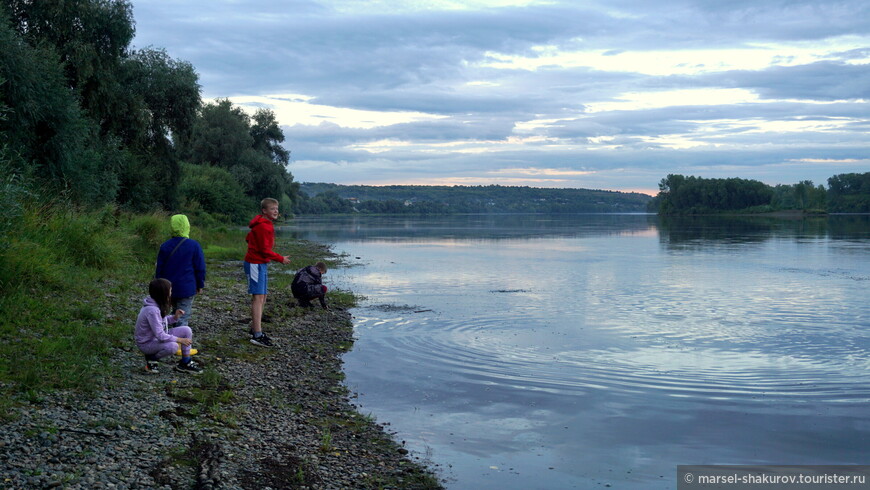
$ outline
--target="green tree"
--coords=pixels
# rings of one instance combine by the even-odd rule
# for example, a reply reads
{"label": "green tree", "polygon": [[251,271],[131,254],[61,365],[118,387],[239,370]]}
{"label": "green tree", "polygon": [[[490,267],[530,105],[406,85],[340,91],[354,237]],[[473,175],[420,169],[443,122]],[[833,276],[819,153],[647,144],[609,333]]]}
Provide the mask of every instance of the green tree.
{"label": "green tree", "polygon": [[[105,175],[101,151],[103,146],[97,136],[96,127],[82,114],[76,97],[68,88],[58,55],[50,45],[31,46],[4,22],[0,22],[0,83],[0,103],[7,105],[6,117],[0,123],[0,145],[6,146],[18,171],[31,173],[57,191],[62,191],[79,202],[96,203],[114,199],[117,183],[113,174]],[[5,15],[0,7],[0,18]]]}
{"label": "green tree", "polygon": [[775,194],[774,189],[767,185],[758,181],[735,178],[725,179],[707,179],[691,176],[687,177],[672,174],[663,179],[659,185],[660,191],[657,197],[660,214],[688,214],[711,213],[726,211],[742,211],[752,208],[765,207],[769,210],[771,201]]}
{"label": "green tree", "polygon": [[119,198],[120,203],[136,208],[162,207],[168,210],[178,205],[176,189],[180,178],[180,156],[177,150],[178,144],[188,141],[201,103],[198,77],[191,63],[172,59],[163,49],[146,49],[132,52],[130,57],[124,60],[122,74],[127,93],[123,100],[124,108],[115,119],[112,129],[114,136],[128,152],[128,162],[136,165],[122,165],[120,169],[123,193]]}
{"label": "green tree", "polygon": [[229,99],[220,99],[213,103],[208,103],[203,106],[199,117],[194,125],[187,156],[192,163],[213,165],[229,169],[239,164],[243,153],[253,147],[253,139],[250,133],[250,118],[241,108],[233,106]]}
{"label": "green tree", "polygon": [[281,145],[285,139],[283,132],[279,126],[274,112],[268,109],[260,108],[255,112],[250,132],[253,139],[253,149],[265,155],[278,165],[285,166],[289,163],[290,152]]}
{"label": "green tree", "polygon": [[234,177],[250,198],[257,200],[268,195],[279,199],[294,199],[298,191],[287,168],[290,153],[280,145],[284,137],[273,112],[265,109],[258,110],[252,120],[241,108],[234,106],[228,99],[220,99],[204,106],[196,123],[188,146],[187,155],[192,163],[215,166],[227,169]]}
{"label": "green tree", "polygon": [[828,211],[842,213],[866,213],[870,212],[870,172],[860,174],[856,173],[841,174],[833,176],[828,179]]}
{"label": "green tree", "polygon": [[217,167],[198,165],[186,163],[182,165],[182,179],[178,190],[184,201],[183,208],[189,210],[202,210],[212,214],[216,214],[230,221],[241,222],[248,218],[251,211],[255,207],[255,203],[246,197],[242,188],[230,173],[225,169]]}
{"label": "green tree", "polygon": [[[309,198],[302,193],[295,209],[302,214],[326,214],[337,213],[344,214],[354,212],[352,203],[348,200],[341,197],[335,190],[330,190]],[[378,206],[379,201],[367,201],[374,206]],[[369,210],[369,212],[381,212],[378,207],[378,210]]]}
{"label": "green tree", "polygon": [[[190,64],[173,60],[162,50],[150,49],[134,52],[128,49],[134,33],[131,3],[125,0],[67,0],[61,1],[3,0],[9,27],[17,36],[18,44],[3,54],[9,57],[30,49],[32,62],[18,56],[19,63],[9,69],[19,75],[10,79],[10,106],[16,114],[8,123],[23,122],[20,133],[13,135],[25,159],[49,170],[41,173],[68,189],[78,201],[89,202],[118,199],[120,203],[135,209],[174,208],[180,163],[170,138],[187,139],[200,103],[197,75]],[[40,78],[36,84],[23,79]]]}
{"label": "green tree", "polygon": [[75,0],[53,1],[27,0],[5,0],[15,28],[30,45],[35,46],[47,43],[56,49],[65,72],[67,83],[80,96],[82,109],[104,129],[111,124],[112,117],[117,113],[118,99],[123,96],[123,87],[119,78],[120,66],[135,33],[131,2],[123,0]]}

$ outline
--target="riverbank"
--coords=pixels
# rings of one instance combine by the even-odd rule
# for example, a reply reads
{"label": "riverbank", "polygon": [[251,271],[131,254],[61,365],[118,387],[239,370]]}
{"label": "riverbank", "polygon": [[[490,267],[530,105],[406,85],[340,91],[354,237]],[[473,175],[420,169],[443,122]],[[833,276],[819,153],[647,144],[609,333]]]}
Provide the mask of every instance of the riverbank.
{"label": "riverbank", "polygon": [[[131,488],[213,489],[309,488],[313,489],[366,488],[441,488],[437,479],[426,465],[392,440],[387,430],[372,417],[358,413],[352,403],[353,395],[344,387],[341,355],[353,346],[352,315],[340,305],[330,310],[296,308],[286,288],[271,290],[263,324],[277,346],[268,350],[248,342],[249,301],[239,261],[210,261],[207,287],[194,303],[192,325],[199,354],[195,358],[207,368],[201,377],[172,372],[173,360],[161,362],[159,375],[143,374],[141,355],[131,343],[112,352],[111,363],[117,374],[100,381],[105,384],[89,395],[76,391],[61,391],[33,397],[29,404],[13,406],[2,425],[0,440],[0,480],[5,488]],[[125,304],[140,304],[143,292],[130,290],[113,300]]]}

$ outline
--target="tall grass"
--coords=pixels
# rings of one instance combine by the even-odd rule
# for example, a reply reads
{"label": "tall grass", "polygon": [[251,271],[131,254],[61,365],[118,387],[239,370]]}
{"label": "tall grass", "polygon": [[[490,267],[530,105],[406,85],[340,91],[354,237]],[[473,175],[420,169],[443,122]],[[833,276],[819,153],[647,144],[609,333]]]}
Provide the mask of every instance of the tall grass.
{"label": "tall grass", "polygon": [[229,228],[225,226],[218,226],[213,228],[203,229],[192,229],[191,234],[191,238],[197,239],[201,244],[203,248],[204,254],[207,260],[243,260],[247,249],[245,240],[246,230],[240,227],[233,228]]}
{"label": "tall grass", "polygon": [[149,265],[135,251],[138,239],[129,227],[119,226],[116,210],[76,211],[60,204],[24,204],[20,215],[1,236],[3,245],[0,249],[0,309],[3,313],[0,325],[0,384],[4,395],[34,394],[57,388],[95,388],[112,369],[108,362],[110,349],[127,341],[130,333],[130,306],[124,294],[135,283],[140,281]]}
{"label": "tall grass", "polygon": [[[153,271],[158,246],[171,236],[168,213],[137,215],[123,212],[112,206],[94,210],[76,209],[63,202],[49,202],[36,198],[29,191],[18,194],[29,198],[16,200],[16,211],[2,215],[5,226],[0,229],[0,401],[0,418],[5,411],[2,405],[22,396],[33,398],[50,389],[93,389],[112,381],[116,372],[109,361],[113,347],[132,346],[132,326]],[[193,225],[190,236],[203,244],[208,260],[242,259],[245,253],[244,230],[221,227],[205,231]]]}
{"label": "tall grass", "polygon": [[[89,390],[100,389],[120,378],[110,360],[115,347],[132,348],[132,328],[149,280],[152,276],[158,248],[170,236],[169,215],[164,213],[139,215],[123,212],[112,206],[94,210],[75,209],[62,202],[45,202],[23,191],[14,212],[0,213],[4,224],[0,229],[0,363],[0,420],[9,412],[8,405],[24,400],[38,400],[43,393],[58,389]],[[244,228],[220,226],[202,229],[192,224],[190,237],[201,242],[208,262],[243,259],[246,249]],[[290,271],[330,256],[325,249],[312,243],[282,242],[277,252],[291,256],[292,264],[284,274],[276,275],[276,286],[288,286],[294,275]],[[334,291],[332,295],[341,303],[340,292]]]}

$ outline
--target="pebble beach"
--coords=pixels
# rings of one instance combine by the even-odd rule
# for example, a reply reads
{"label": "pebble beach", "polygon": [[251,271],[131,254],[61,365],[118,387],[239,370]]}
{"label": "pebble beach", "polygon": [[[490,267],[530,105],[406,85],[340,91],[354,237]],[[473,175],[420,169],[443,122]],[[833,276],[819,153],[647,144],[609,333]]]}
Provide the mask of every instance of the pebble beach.
{"label": "pebble beach", "polygon": [[[177,358],[161,360],[158,374],[145,374],[143,358],[132,342],[132,320],[130,344],[115,349],[110,363],[115,374],[93,392],[57,392],[37,397],[6,415],[0,436],[0,484],[1,488],[136,489],[291,489],[442,488],[433,468],[408,451],[389,433],[389,426],[355,410],[354,395],[344,387],[341,355],[353,346],[352,314],[342,309],[299,308],[287,291],[270,291],[262,325],[276,345],[269,349],[249,343],[249,304],[240,261],[210,264],[207,287],[195,300],[191,322],[198,361],[206,370],[198,376],[172,371]],[[131,292],[127,302],[141,302],[142,294]]]}

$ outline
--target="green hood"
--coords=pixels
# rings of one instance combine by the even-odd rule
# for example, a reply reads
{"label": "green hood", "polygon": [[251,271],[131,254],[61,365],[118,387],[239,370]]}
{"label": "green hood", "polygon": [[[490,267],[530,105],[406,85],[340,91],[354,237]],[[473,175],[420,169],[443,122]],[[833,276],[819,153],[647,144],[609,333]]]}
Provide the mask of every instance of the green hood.
{"label": "green hood", "polygon": [[177,214],[170,217],[170,225],[172,236],[176,237],[180,236],[181,237],[189,238],[190,226],[189,221],[186,215],[181,214]]}

